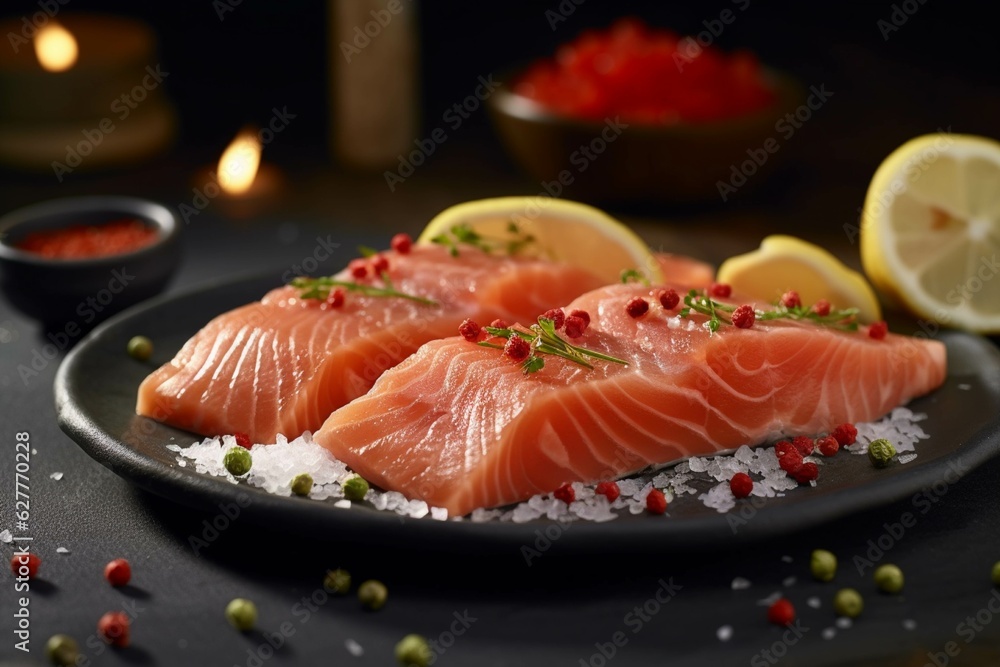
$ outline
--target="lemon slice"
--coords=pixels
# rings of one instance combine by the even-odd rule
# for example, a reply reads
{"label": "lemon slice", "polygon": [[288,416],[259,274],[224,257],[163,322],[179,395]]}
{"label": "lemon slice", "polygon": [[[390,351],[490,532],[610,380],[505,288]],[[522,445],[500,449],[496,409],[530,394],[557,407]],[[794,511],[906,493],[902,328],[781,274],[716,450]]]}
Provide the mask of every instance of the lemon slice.
{"label": "lemon slice", "polygon": [[758,250],[726,260],[718,271],[718,282],[730,284],[736,292],[772,303],[777,301],[788,290],[798,291],[804,305],[809,305],[826,298],[836,309],[858,308],[860,321],[873,322],[881,319],[881,311],[875,292],[862,275],[846,266],[833,255],[822,248],[792,236],[772,235],[762,241]]}
{"label": "lemon slice", "polygon": [[585,268],[609,283],[619,282],[623,270],[639,270],[653,284],[663,282],[660,264],[644,241],[627,227],[602,211],[580,203],[545,197],[503,197],[468,202],[451,207],[436,216],[421,233],[417,243],[426,244],[445,239],[455,240],[456,227],[473,232],[496,253],[510,253],[519,256],[540,257]]}
{"label": "lemon slice", "polygon": [[878,168],[868,189],[860,225],[861,253],[864,269],[877,288],[890,300],[937,325],[946,325],[984,333],[1000,333],[1000,153],[1000,143],[979,136],[936,134],[915,138],[895,150]]}

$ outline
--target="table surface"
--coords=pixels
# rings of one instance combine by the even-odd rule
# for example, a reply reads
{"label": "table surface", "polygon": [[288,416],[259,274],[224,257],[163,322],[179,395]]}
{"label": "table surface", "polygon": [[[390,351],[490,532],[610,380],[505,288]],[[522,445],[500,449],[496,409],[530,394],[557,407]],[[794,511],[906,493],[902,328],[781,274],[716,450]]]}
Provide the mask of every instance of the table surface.
{"label": "table surface", "polygon": [[[41,574],[30,590],[31,654],[13,650],[12,579],[3,584],[0,659],[44,665],[43,642],[54,633],[69,633],[80,642],[88,664],[393,664],[393,645],[413,631],[437,641],[444,665],[603,665],[613,650],[615,665],[669,664],[840,665],[1000,664],[1000,593],[989,582],[990,567],[1000,556],[1000,504],[995,501],[1000,461],[993,460],[949,487],[901,536],[891,526],[915,507],[914,497],[768,541],[700,551],[678,548],[654,554],[617,553],[581,558],[555,544],[528,568],[519,550],[471,559],[450,553],[448,544],[371,547],[346,534],[300,535],[238,519],[196,553],[190,542],[214,518],[140,491],[90,459],[57,427],[51,387],[58,359],[24,383],[16,369],[46,342],[44,330],[0,301],[0,422],[6,443],[22,430],[31,435],[31,516],[35,550],[43,559]],[[859,80],[844,88],[841,111],[818,117],[795,138],[801,148],[761,191],[722,206],[613,208],[654,246],[713,261],[753,248],[767,232],[791,232],[822,243],[856,266],[858,253],[841,228],[855,220],[869,178],[882,156],[910,136],[965,117],[968,131],[983,130],[1000,106],[997,87],[963,88],[961,81],[941,80],[937,89],[971,93],[945,102],[919,92],[919,75],[852,51],[835,54],[853,67],[893,74],[900,93],[885,103],[900,112],[895,123],[858,123],[877,85]],[[350,248],[356,244],[385,245],[393,230],[417,231],[431,215],[450,204],[477,197],[537,193],[538,186],[516,172],[483,126],[472,126],[391,195],[380,174],[345,173],[308,159],[290,169],[285,197],[248,211],[218,200],[184,226],[184,262],[169,291],[179,292],[215,279],[289,267],[312,253],[319,236]],[[51,179],[11,176],[0,185],[4,209],[53,196],[105,191],[148,196],[175,206],[191,201],[190,187],[177,173],[193,173],[192,155],[179,152],[132,173],[74,177],[55,190]],[[389,603],[378,613],[363,613],[354,597],[326,599],[319,586],[326,568],[348,568],[358,580],[378,577],[390,587]],[[855,558],[881,558],[880,549],[907,574],[907,587],[901,596],[881,596],[854,565]],[[856,587],[868,600],[864,616],[830,640],[822,630],[834,626],[831,597],[839,586]],[[106,611],[125,608],[135,614],[130,648],[109,651],[95,637],[96,620]],[[760,600],[781,589],[798,607],[802,637],[768,624]],[[260,608],[259,632],[239,634],[227,626],[222,610],[232,597],[249,597]],[[809,553],[820,546],[838,554],[843,565],[834,584],[815,583],[808,574]],[[5,448],[0,496],[0,530],[13,527],[13,448]],[[102,581],[103,564],[118,556],[131,560],[133,585],[115,590]],[[668,604],[654,602],[664,580],[681,586]],[[745,591],[730,588],[735,576],[752,582]],[[721,642],[716,633],[721,626],[732,626],[732,638]],[[363,656],[351,656],[346,641],[362,646]],[[903,111],[918,101],[924,104],[920,116]],[[814,595],[823,601],[819,610],[805,604]]]}

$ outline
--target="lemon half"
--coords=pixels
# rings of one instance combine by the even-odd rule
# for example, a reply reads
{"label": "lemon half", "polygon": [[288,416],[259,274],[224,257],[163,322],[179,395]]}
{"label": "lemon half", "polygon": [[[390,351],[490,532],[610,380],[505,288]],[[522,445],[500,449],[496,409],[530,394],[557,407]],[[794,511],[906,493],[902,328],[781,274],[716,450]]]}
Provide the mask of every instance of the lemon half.
{"label": "lemon half", "polygon": [[825,249],[795,237],[783,235],[771,235],[762,241],[758,250],[726,260],[719,269],[717,281],[731,285],[736,292],[771,303],[775,302],[788,290],[798,291],[804,305],[809,305],[826,298],[835,309],[859,308],[858,318],[864,322],[873,322],[881,319],[881,310],[875,292],[862,275],[852,270]]}
{"label": "lemon half", "polygon": [[504,197],[467,202],[448,208],[431,220],[417,240],[422,244],[432,243],[435,238],[452,235],[455,227],[462,226],[473,231],[489,243],[494,244],[502,251],[507,243],[528,237],[533,240],[517,246],[517,256],[540,257],[585,268],[608,283],[618,282],[623,270],[640,270],[654,285],[663,281],[660,265],[646,243],[625,225],[598,209],[581,203],[545,197]]}
{"label": "lemon half", "polygon": [[869,187],[862,215],[860,233],[863,267],[872,281],[886,298],[937,324],[986,333],[1000,333],[1000,151],[1000,143],[983,137],[942,133],[917,137],[894,151],[878,168]]}

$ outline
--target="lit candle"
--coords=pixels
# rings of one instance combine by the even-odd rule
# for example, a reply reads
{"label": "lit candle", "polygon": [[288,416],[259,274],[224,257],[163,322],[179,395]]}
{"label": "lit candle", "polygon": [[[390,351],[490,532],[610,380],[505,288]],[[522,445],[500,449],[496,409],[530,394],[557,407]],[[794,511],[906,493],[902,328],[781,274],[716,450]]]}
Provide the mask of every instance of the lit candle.
{"label": "lit candle", "polygon": [[104,167],[134,162],[164,149],[174,137],[177,119],[160,86],[170,72],[157,59],[155,34],[143,23],[121,17],[60,12],[55,19],[42,14],[0,22],[0,34],[5,35],[5,48],[0,49],[0,161],[19,167],[53,171],[60,181],[78,168]]}
{"label": "lit candle", "polygon": [[231,217],[244,218],[263,211],[276,200],[283,187],[283,181],[280,171],[274,166],[262,161],[263,146],[256,128],[248,127],[240,131],[222,153],[215,167],[203,169],[197,176],[194,191],[195,206],[207,207],[216,200],[224,212]]}

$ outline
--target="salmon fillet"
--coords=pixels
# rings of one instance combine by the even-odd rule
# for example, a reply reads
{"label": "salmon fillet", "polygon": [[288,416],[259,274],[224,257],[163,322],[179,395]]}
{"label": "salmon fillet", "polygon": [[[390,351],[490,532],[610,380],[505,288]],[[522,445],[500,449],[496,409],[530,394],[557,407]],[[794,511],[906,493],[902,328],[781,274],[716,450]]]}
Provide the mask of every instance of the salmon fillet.
{"label": "salmon fillet", "polygon": [[371,391],[333,413],[313,438],[369,481],[461,516],[477,508],[515,503],[573,481],[596,482],[683,458],[769,442],[785,436],[818,434],[844,421],[871,421],[898,405],[938,387],[945,378],[945,348],[940,342],[889,335],[883,340],[872,339],[864,332],[843,332],[805,322],[771,320],[743,330],[727,324],[711,337],[698,313],[684,320],[655,303],[639,320],[629,316],[623,307],[632,296],[649,296],[649,287],[619,284],[586,293],[565,309],[587,309],[593,322],[576,344],[629,361],[627,366],[597,361],[592,370],[554,356],[546,356],[544,369],[529,376],[497,350],[484,348],[456,337],[430,342],[377,381]]}
{"label": "salmon fillet", "polygon": [[[254,443],[274,442],[278,432],[292,439],[307,430],[317,430],[334,409],[367,392],[382,372],[404,359],[429,340],[452,335],[464,318],[528,320],[602,283],[584,269],[545,261],[491,256],[476,249],[463,247],[457,258],[438,246],[416,246],[406,255],[386,251],[390,277],[396,289],[437,301],[435,308],[404,299],[365,296],[349,292],[342,309],[320,310],[316,301],[297,299],[298,290],[287,286],[274,289],[261,300],[216,317],[183,346],[174,359],[147,377],[139,388],[136,413],[203,435],[246,433]],[[712,279],[712,268],[688,257],[659,255],[660,266],[680,280],[703,284]],[[336,277],[351,280],[346,270]]]}

